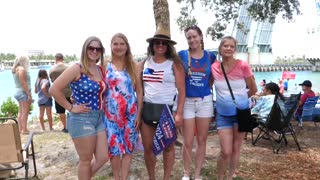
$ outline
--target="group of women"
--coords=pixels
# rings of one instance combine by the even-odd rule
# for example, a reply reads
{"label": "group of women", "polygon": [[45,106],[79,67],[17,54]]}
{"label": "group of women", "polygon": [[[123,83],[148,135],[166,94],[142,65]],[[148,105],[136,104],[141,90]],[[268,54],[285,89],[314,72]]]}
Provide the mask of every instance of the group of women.
{"label": "group of women", "polygon": [[[249,106],[248,97],[256,93],[257,89],[252,71],[246,62],[234,58],[237,44],[235,39],[229,36],[222,39],[218,50],[223,61],[217,61],[215,56],[212,52],[204,50],[203,33],[197,25],[185,29],[185,35],[189,46],[187,50],[176,52],[174,46],[176,42],[171,39],[169,32],[157,31],[153,37],[146,40],[149,44],[147,50],[148,59],[137,64],[133,59],[129,43],[127,37],[120,33],[114,35],[111,40],[111,60],[107,62],[103,60],[105,49],[98,37],[89,37],[83,45],[80,62],[69,67],[50,87],[49,92],[57,102],[69,111],[67,125],[69,131],[80,159],[78,170],[78,179],[90,179],[105,163],[110,157],[114,179],[126,179],[130,166],[131,158],[140,130],[144,149],[144,155],[145,163],[150,179],[155,179],[156,158],[152,150],[153,138],[157,127],[146,122],[141,118],[144,102],[172,105],[176,103],[176,107],[172,111],[176,127],[183,127],[183,161],[184,171],[183,180],[189,180],[191,175],[192,149],[195,130],[197,143],[194,178],[201,179],[201,170],[205,160],[206,146],[209,124],[213,117],[214,106],[212,96],[212,86],[214,82],[217,95],[216,106],[216,119],[221,151],[218,163],[218,179],[223,179],[228,168],[227,180],[235,177],[240,155],[240,148],[244,135],[237,130],[236,107],[231,98],[228,87],[221,69],[222,63],[230,83],[238,105],[245,108]],[[164,179],[169,179],[174,165],[175,153],[173,144],[163,150]],[[71,86],[73,102],[71,103],[63,96],[62,91],[67,85]],[[29,102],[28,85],[21,84],[27,96],[23,99]],[[24,112],[19,112],[23,118]],[[21,71],[17,67],[15,71]]]}

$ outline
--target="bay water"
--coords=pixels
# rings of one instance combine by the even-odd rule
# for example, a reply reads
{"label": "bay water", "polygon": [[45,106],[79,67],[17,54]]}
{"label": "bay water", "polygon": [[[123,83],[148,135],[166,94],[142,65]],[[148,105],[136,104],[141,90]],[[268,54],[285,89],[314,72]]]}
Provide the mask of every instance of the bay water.
{"label": "bay water", "polygon": [[[304,71],[295,71],[296,75],[296,79],[294,80],[289,80],[289,92],[297,91],[301,91],[301,87],[297,85],[305,80],[309,80],[313,83],[313,87],[312,88],[315,92],[319,92],[320,90],[320,72]],[[11,71],[12,70],[6,69],[8,70],[1,71],[0,74],[0,82],[1,86],[0,91],[0,106],[8,97],[12,97],[13,100],[16,101],[14,97],[14,87],[13,77]],[[280,71],[276,72],[254,72],[255,77],[258,90],[260,90],[260,88],[259,84],[261,80],[265,79],[267,83],[271,81],[277,83],[280,78],[281,78],[282,73],[283,72]],[[30,69],[29,71],[31,78],[32,96],[35,101],[33,111],[29,118],[30,119],[34,117],[37,117],[39,112],[39,108],[36,102],[37,102],[37,94],[35,94],[34,89],[34,85],[37,78],[37,76],[39,69]],[[53,106],[53,112],[55,112],[55,108]],[[49,71],[49,69],[45,70]]]}

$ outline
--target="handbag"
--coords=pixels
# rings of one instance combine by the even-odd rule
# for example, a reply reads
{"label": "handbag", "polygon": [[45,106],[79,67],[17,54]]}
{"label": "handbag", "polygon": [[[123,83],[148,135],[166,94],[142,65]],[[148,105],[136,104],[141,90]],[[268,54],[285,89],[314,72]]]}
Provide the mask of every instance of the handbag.
{"label": "handbag", "polygon": [[257,126],[253,119],[251,115],[251,111],[250,108],[243,109],[239,109],[235,100],[235,98],[232,91],[231,87],[226,74],[222,63],[221,62],[221,67],[225,78],[233,101],[236,106],[238,124],[238,128],[239,132],[252,132],[255,127]]}
{"label": "handbag", "polygon": [[[148,102],[144,102],[143,107],[142,114],[142,118],[145,123],[151,126],[156,127],[157,127],[158,124],[162,113],[164,108],[167,105],[165,104],[157,104]],[[170,111],[172,111],[172,106],[169,106]]]}

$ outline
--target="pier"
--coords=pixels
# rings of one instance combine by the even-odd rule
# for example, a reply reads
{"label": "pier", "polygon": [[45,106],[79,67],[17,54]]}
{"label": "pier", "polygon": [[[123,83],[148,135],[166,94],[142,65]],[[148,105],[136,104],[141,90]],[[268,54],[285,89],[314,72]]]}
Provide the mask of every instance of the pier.
{"label": "pier", "polygon": [[309,71],[313,70],[313,65],[309,64],[277,64],[261,65],[254,64],[250,65],[253,72],[265,72],[282,71]]}

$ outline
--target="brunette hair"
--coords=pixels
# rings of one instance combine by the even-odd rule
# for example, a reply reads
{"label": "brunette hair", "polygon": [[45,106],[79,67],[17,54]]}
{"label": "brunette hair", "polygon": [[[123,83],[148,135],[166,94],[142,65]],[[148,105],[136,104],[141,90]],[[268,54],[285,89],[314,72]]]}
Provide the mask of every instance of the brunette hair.
{"label": "brunette hair", "polygon": [[280,89],[278,85],[276,83],[270,82],[271,83],[267,83],[265,86],[265,89],[268,90],[270,90],[272,94],[276,95],[276,97],[278,97],[282,100],[284,101],[285,100],[283,95],[280,93]]}
{"label": "brunette hair", "polygon": [[[201,30],[197,25],[192,25],[194,26],[187,27],[184,31],[185,35],[189,30],[195,30],[199,35],[199,37],[200,35],[202,39],[201,40],[201,47],[203,51],[204,49],[204,47],[203,34]],[[189,49],[190,51],[190,46]]]}

